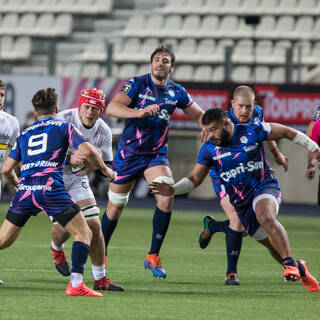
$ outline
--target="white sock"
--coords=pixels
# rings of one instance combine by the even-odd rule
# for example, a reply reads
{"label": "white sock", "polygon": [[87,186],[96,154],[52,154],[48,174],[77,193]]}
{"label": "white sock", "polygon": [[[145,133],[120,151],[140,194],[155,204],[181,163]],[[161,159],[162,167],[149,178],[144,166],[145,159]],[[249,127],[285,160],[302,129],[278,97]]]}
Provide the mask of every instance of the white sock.
{"label": "white sock", "polygon": [[70,280],[72,287],[76,287],[79,286],[82,281],[83,277],[83,274],[79,273],[71,273]]}
{"label": "white sock", "polygon": [[56,244],[52,241],[54,240],[51,241],[51,246],[54,250],[58,251],[62,251],[64,248],[64,243],[60,246],[54,245]]}
{"label": "white sock", "polygon": [[92,273],[94,280],[99,280],[106,276],[105,265],[104,263],[103,265],[99,266],[92,265]]}

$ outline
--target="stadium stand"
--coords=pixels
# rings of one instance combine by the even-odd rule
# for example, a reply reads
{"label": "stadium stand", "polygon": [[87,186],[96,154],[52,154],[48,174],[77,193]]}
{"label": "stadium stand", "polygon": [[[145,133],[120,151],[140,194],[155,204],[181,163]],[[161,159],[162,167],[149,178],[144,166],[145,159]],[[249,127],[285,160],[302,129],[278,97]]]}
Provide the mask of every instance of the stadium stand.
{"label": "stadium stand", "polygon": [[[238,79],[239,72],[246,70],[243,74],[249,82],[254,81],[276,83],[288,81],[285,70],[291,54],[294,68],[303,68],[303,72],[297,72],[307,77],[313,75],[319,64],[320,44],[320,3],[315,0],[162,0],[158,1],[144,0],[121,1],[103,0],[0,0],[0,56],[6,70],[18,72],[29,72],[27,68],[44,72],[44,64],[54,60],[49,56],[53,54],[57,61],[56,67],[48,66],[45,75],[55,70],[58,75],[71,76],[88,75],[91,71],[92,77],[106,76],[107,63],[113,63],[113,77],[130,77],[134,71],[147,71],[149,56],[155,46],[161,43],[171,46],[177,55],[176,79],[192,81],[217,81],[224,80],[226,64],[232,64],[234,69],[228,77],[232,80]],[[257,24],[248,24],[244,16],[257,16]],[[307,81],[298,77],[294,81]]]}

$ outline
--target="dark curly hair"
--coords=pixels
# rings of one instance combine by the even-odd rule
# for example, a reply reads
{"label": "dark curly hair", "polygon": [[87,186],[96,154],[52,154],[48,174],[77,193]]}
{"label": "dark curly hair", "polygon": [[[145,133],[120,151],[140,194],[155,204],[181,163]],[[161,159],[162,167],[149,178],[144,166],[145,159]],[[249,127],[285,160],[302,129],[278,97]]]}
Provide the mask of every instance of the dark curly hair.
{"label": "dark curly hair", "polygon": [[6,89],[6,85],[1,79],[0,82],[0,89]]}
{"label": "dark curly hair", "polygon": [[168,47],[161,45],[162,46],[158,46],[151,55],[150,58],[150,62],[152,63],[154,56],[158,53],[167,53],[171,58],[171,65],[174,66],[175,66],[175,55],[172,49]]}
{"label": "dark curly hair", "polygon": [[33,106],[39,115],[51,114],[55,112],[55,108],[57,105],[57,95],[54,88],[46,88],[48,89],[44,89],[40,90],[33,96],[32,101]]}

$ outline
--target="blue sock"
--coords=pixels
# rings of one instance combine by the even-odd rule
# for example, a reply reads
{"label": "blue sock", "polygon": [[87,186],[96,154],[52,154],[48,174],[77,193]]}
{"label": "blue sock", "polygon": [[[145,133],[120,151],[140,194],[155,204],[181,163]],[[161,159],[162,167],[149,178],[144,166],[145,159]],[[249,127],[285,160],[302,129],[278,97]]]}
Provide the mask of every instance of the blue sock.
{"label": "blue sock", "polygon": [[71,257],[72,255],[72,268],[71,272],[74,273],[79,273],[83,274],[84,272],[84,267],[86,263],[89,254],[90,248],[90,246],[80,241],[74,241],[73,244]]}
{"label": "blue sock", "polygon": [[237,265],[241,249],[242,243],[243,234],[242,232],[238,232],[233,230],[228,227],[226,234],[226,242],[227,256],[228,266],[227,271],[227,275],[231,273],[237,273]]}
{"label": "blue sock", "polygon": [[226,233],[229,226],[229,220],[219,221],[215,221],[217,220],[211,222],[209,226],[210,232],[210,233],[221,232]]}
{"label": "blue sock", "polygon": [[283,259],[282,262],[283,266],[287,265],[288,266],[296,266],[295,260],[291,257],[287,257]]}
{"label": "blue sock", "polygon": [[150,254],[160,253],[159,252],[162,244],[166,234],[170,221],[171,216],[171,212],[168,213],[161,210],[157,207],[156,207],[153,218],[153,230],[151,247],[149,253]]}
{"label": "blue sock", "polygon": [[117,225],[118,221],[119,220],[110,220],[107,216],[106,212],[104,212],[101,223],[102,231],[104,237],[105,245],[105,254],[107,257],[107,250],[108,244],[113,233]]}

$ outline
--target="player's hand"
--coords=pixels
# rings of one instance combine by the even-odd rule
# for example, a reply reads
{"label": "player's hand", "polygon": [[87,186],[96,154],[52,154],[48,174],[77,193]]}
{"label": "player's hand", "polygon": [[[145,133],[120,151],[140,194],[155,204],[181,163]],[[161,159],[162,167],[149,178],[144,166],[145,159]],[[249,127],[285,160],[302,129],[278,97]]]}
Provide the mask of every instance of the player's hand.
{"label": "player's hand", "polygon": [[310,180],[314,179],[316,171],[314,166],[310,166],[307,168],[306,177]]}
{"label": "player's hand", "polygon": [[83,164],[84,160],[85,162],[86,157],[78,150],[76,150],[70,157],[70,164],[73,165],[78,165]]}
{"label": "player's hand", "polygon": [[209,134],[206,130],[202,129],[198,136],[199,141],[202,143],[204,143],[208,141],[209,139]]}
{"label": "player's hand", "polygon": [[153,116],[157,114],[157,113],[160,109],[159,105],[155,104],[151,104],[153,105],[149,105],[143,109],[139,109],[138,112],[138,118],[144,118],[149,116]]}
{"label": "player's hand", "polygon": [[275,159],[276,163],[282,166],[283,166],[285,173],[288,169],[288,157],[283,155],[280,151],[276,156]]}
{"label": "player's hand", "polygon": [[110,168],[106,166],[106,168],[103,173],[105,177],[109,178],[109,181],[112,182],[114,180],[116,176],[114,171]]}
{"label": "player's hand", "polygon": [[160,182],[153,182],[149,185],[152,192],[152,193],[156,195],[156,194],[164,196],[171,196],[174,194],[174,190],[172,186],[172,185],[169,184],[164,182],[158,183]]}

